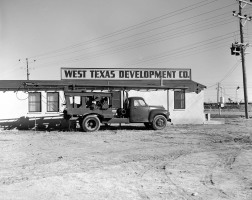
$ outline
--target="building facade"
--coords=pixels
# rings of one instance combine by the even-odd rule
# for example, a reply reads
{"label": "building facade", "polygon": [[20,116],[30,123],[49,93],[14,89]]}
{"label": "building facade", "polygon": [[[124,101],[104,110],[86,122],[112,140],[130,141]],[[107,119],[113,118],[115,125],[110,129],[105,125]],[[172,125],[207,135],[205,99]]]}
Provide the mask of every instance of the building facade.
{"label": "building facade", "polygon": [[121,97],[127,91],[129,96],[140,96],[144,98],[147,104],[152,105],[163,105],[170,113],[170,117],[173,124],[201,124],[205,122],[204,107],[204,90],[205,86],[191,80],[191,69],[100,69],[82,69],[62,68],[61,73],[62,79],[54,81],[36,80],[25,81],[23,80],[12,80],[0,81],[0,111],[0,119],[6,119],[23,117],[37,117],[56,116],[61,115],[65,107],[65,103],[64,90],[74,90],[93,91],[97,90],[102,91],[121,91]]}
{"label": "building facade", "polygon": [[[18,118],[23,116],[32,118],[37,117],[43,117],[58,116],[62,114],[65,107],[65,103],[64,92],[62,91],[55,92],[55,91],[38,91],[26,93],[22,92],[18,92],[18,94],[11,92],[0,92],[0,111],[0,119],[7,119]],[[139,96],[143,97],[148,105],[161,105],[165,107],[170,113],[170,117],[173,124],[200,124],[204,123],[205,119],[204,112],[204,90],[197,94],[193,92],[187,92],[179,90],[169,90],[165,91],[152,91],[148,92],[130,91],[128,96]]]}

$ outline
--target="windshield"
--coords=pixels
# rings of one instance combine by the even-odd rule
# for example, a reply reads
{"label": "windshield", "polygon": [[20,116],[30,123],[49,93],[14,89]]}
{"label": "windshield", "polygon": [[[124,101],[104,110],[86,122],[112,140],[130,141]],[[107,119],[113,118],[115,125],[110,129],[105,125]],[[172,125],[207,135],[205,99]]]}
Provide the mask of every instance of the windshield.
{"label": "windshield", "polygon": [[134,100],[134,106],[147,106],[147,105],[144,100],[140,99],[136,99],[138,100]]}

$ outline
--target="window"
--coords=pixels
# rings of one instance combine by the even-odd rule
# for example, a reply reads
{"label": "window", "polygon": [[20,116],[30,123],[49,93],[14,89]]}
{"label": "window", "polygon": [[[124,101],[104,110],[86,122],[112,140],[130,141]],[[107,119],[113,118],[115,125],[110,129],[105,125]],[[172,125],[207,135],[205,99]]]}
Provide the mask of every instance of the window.
{"label": "window", "polygon": [[134,100],[134,106],[146,106],[146,104],[143,100],[139,99],[138,100]]}
{"label": "window", "polygon": [[69,100],[71,108],[78,108],[82,106],[82,100],[81,96],[69,96]]}
{"label": "window", "polygon": [[28,100],[28,104],[29,104],[28,106],[29,112],[41,112],[41,93],[37,92],[33,92],[35,93],[29,93]]}
{"label": "window", "polygon": [[174,91],[174,109],[185,109],[185,90],[180,90],[182,91]]}
{"label": "window", "polygon": [[59,110],[59,93],[55,92],[48,92],[47,95],[47,112],[58,112]]}

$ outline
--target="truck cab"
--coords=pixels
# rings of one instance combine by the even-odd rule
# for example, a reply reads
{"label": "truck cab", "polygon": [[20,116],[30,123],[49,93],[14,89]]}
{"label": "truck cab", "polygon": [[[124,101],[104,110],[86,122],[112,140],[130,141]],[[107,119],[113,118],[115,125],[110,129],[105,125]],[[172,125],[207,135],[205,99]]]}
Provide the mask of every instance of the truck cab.
{"label": "truck cab", "polygon": [[77,119],[80,125],[84,131],[95,131],[99,129],[101,124],[124,123],[143,123],[148,128],[152,128],[156,130],[164,129],[167,125],[167,121],[170,121],[169,116],[169,112],[161,106],[149,106],[142,97],[132,97],[126,98],[122,104],[115,103],[115,98],[112,92],[73,92],[65,92],[66,108],[63,113],[65,118],[70,120]]}

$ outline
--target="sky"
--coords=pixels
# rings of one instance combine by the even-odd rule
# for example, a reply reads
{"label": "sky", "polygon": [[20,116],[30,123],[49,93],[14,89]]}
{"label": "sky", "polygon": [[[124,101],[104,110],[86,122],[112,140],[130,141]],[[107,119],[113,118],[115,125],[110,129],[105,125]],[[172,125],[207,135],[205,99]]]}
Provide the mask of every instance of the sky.
{"label": "sky", "polygon": [[[217,83],[220,83],[222,96],[233,101],[243,101],[243,81],[241,60],[240,56],[233,56],[230,52],[231,43],[240,42],[239,27],[239,20],[232,15],[232,11],[238,11],[238,4],[236,0],[181,0],[175,1],[157,0],[44,0],[0,0],[0,80],[25,80],[27,76],[26,72],[27,60],[31,80],[60,80],[60,71],[61,67],[73,68],[192,68],[192,80],[207,86],[205,97],[205,102],[216,102],[217,94]],[[249,52],[252,47],[247,47],[246,62],[248,98],[252,102],[252,56]],[[252,21],[248,21],[244,26],[245,43],[250,42]],[[252,15],[252,6],[248,5],[243,8],[243,14]],[[240,90],[236,90],[239,85]]]}

